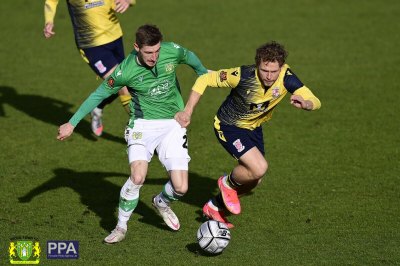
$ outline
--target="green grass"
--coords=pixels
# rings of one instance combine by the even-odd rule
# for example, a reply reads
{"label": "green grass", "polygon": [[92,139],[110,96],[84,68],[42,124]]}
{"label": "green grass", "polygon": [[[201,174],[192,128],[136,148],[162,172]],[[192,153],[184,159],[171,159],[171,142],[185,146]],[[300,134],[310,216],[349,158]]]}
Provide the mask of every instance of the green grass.
{"label": "green grass", "polygon": [[[195,239],[201,206],[216,190],[216,180],[219,175],[230,170],[235,163],[218,144],[212,130],[213,115],[229,91],[208,89],[196,111],[189,132],[191,162],[189,191],[181,202],[173,205],[183,227],[176,233],[168,231],[150,204],[151,197],[160,191],[167,176],[156,157],[152,162],[138,207],[129,223],[129,231],[126,241],[114,246],[103,245],[101,241],[115,225],[119,191],[129,174],[123,135],[126,116],[117,102],[107,108],[105,114],[106,135],[98,140],[91,135],[87,118],[80,123],[73,137],[64,143],[55,140],[58,126],[67,121],[83,100],[100,83],[80,58],[74,44],[71,25],[64,1],[60,1],[56,18],[56,36],[50,40],[42,38],[43,16],[43,1],[16,0],[2,2],[0,53],[2,66],[0,72],[0,265],[8,265],[8,248],[11,237],[30,236],[38,238],[42,247],[41,265],[162,265],[211,265],[400,265],[399,207],[400,203],[400,128],[399,111],[400,85],[398,77],[400,58],[398,50],[400,25],[398,21],[400,2],[394,0],[376,1],[324,1],[310,0],[288,1],[253,0],[228,2],[224,1],[163,0],[141,1],[120,18],[123,29],[126,52],[131,49],[136,28],[146,22],[157,24],[164,33],[165,40],[172,40],[196,52],[208,68],[216,69],[253,63],[255,49],[264,42],[273,39],[284,43],[289,51],[288,63],[305,84],[321,99],[322,107],[318,112],[301,112],[290,106],[287,98],[282,101],[273,118],[264,128],[266,155],[270,167],[262,183],[251,196],[242,198],[243,214],[229,218],[237,226],[232,231],[232,241],[222,255],[214,257],[203,256],[198,253]],[[46,240],[79,240],[81,257],[77,260],[46,260]],[[181,67],[179,72],[185,100],[196,77],[188,67]]]}

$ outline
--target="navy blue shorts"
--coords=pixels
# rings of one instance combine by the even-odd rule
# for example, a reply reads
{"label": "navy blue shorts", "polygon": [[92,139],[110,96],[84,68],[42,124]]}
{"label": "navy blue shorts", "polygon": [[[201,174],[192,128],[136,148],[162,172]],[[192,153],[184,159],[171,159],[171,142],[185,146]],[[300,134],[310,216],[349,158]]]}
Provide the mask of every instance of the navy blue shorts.
{"label": "navy blue shorts", "polygon": [[80,49],[81,55],[83,58],[89,65],[98,76],[102,77],[111,69],[123,61],[125,57],[124,52],[122,37],[107,44],[102,45],[95,47],[90,48]]}
{"label": "navy blue shorts", "polygon": [[253,147],[257,147],[260,152],[265,156],[264,145],[262,127],[260,126],[253,130],[251,130],[235,127],[237,126],[224,125],[220,124],[220,130],[214,129],[214,131],[218,140],[228,153],[230,153],[234,158],[238,159]]}

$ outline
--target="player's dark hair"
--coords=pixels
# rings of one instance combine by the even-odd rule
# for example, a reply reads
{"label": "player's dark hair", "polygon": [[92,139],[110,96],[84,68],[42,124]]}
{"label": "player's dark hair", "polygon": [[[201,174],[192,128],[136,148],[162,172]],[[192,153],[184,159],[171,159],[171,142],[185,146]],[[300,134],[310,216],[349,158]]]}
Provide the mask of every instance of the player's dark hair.
{"label": "player's dark hair", "polygon": [[157,26],[149,24],[146,24],[139,27],[136,32],[136,43],[139,47],[140,48],[144,46],[144,45],[149,46],[153,46],[157,44],[162,41],[163,37],[160,31]]}
{"label": "player's dark hair", "polygon": [[285,50],[284,46],[274,41],[269,42],[262,45],[256,50],[255,62],[256,60],[256,65],[259,66],[261,62],[272,62],[276,61],[280,64],[278,65],[281,66],[285,63],[285,61],[289,53]]}

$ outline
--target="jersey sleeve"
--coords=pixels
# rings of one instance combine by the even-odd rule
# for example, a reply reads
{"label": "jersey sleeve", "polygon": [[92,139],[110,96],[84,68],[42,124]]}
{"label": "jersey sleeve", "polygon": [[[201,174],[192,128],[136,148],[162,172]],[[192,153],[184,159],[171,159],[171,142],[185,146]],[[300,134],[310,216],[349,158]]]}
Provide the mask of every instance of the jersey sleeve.
{"label": "jersey sleeve", "polygon": [[47,0],[45,1],[44,10],[45,24],[49,23],[53,23],[54,22],[54,18],[56,13],[56,9],[59,1],[57,0]]}
{"label": "jersey sleeve", "polygon": [[290,68],[288,68],[285,73],[284,80],[284,85],[288,92],[292,93],[292,94],[298,89],[304,86],[304,85],[296,75],[296,74],[293,73]]}
{"label": "jersey sleeve", "polygon": [[110,96],[110,91],[107,90],[102,83],[81,105],[75,114],[73,115],[69,121],[74,127],[90,112],[102,102],[102,101]]}
{"label": "jersey sleeve", "polygon": [[305,86],[302,86],[302,87],[296,90],[293,94],[296,95],[300,95],[303,99],[311,101],[313,103],[313,107],[312,110],[316,110],[320,108],[321,107],[321,103],[319,99],[314,95],[310,89]]}
{"label": "jersey sleeve", "polygon": [[121,64],[117,66],[117,67],[110,76],[103,81],[99,86],[82,104],[77,111],[69,121],[74,127],[90,112],[97,106],[105,99],[109,97],[110,95],[115,94],[123,87],[127,85],[126,77],[129,75],[124,74],[124,67],[126,63],[125,59]]}
{"label": "jersey sleeve", "polygon": [[236,68],[224,69],[216,71],[211,72],[203,75],[198,78],[197,79],[192,89],[202,95],[207,87],[222,88],[235,88],[239,84],[241,68],[237,66]]}
{"label": "jersey sleeve", "polygon": [[186,64],[190,66],[195,71],[198,76],[202,75],[208,72],[195,53],[177,44],[173,43],[171,44],[178,50],[178,54],[179,60],[178,58],[178,63],[182,64]]}
{"label": "jersey sleeve", "polygon": [[303,99],[311,101],[313,104],[313,110],[319,109],[321,107],[321,103],[319,99],[314,95],[310,89],[306,87],[294,73],[288,68],[286,71],[284,79],[284,85],[287,90],[291,93],[295,95],[300,95]]}
{"label": "jersey sleeve", "polygon": [[[111,94],[113,94],[117,93],[120,89],[128,84],[129,75],[129,71],[127,67],[126,68],[128,61],[127,63],[128,58],[127,58],[118,65],[110,76],[104,80],[102,84],[107,91]],[[128,57],[131,58],[131,56]]]}

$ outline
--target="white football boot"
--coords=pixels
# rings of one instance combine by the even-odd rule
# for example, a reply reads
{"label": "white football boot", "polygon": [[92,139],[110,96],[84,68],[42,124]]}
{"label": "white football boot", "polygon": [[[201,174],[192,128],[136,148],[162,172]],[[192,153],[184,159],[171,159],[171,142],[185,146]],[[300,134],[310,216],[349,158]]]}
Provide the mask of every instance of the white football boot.
{"label": "white football boot", "polygon": [[164,221],[167,225],[168,227],[175,231],[179,230],[180,226],[180,223],[178,218],[172,210],[167,204],[166,207],[164,207],[160,206],[156,200],[156,196],[154,196],[152,200],[152,204],[154,208],[156,208],[162,217]]}
{"label": "white football boot", "polygon": [[126,234],[126,230],[123,229],[117,226],[111,233],[111,234],[107,236],[104,240],[104,243],[109,244],[114,244],[120,242],[125,239]]}
{"label": "white football boot", "polygon": [[103,131],[102,116],[102,114],[103,110],[101,109],[96,107],[91,113],[91,128],[93,133],[97,136],[101,136]]}

